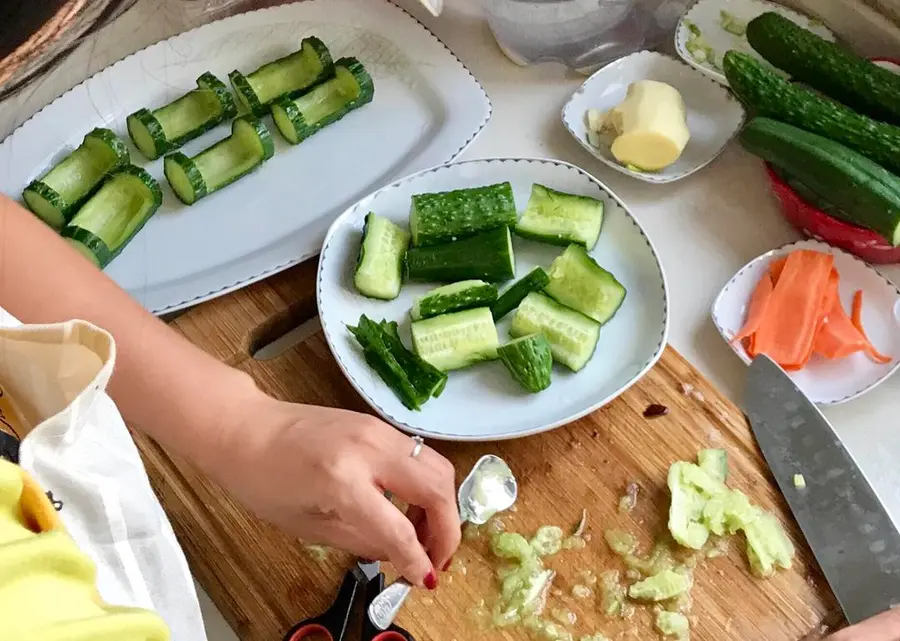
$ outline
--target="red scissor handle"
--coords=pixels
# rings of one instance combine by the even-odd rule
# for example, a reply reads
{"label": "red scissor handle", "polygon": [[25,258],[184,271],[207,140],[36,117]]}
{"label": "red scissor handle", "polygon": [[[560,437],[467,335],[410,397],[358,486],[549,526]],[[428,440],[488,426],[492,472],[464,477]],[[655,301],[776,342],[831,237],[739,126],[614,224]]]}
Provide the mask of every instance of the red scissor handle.
{"label": "red scissor handle", "polygon": [[[330,631],[324,626],[320,624],[313,623],[302,626],[291,634],[286,641],[301,641],[305,640],[314,641],[335,641]],[[386,639],[382,641],[395,641],[392,639]]]}
{"label": "red scissor handle", "polygon": [[397,631],[388,629],[390,630],[380,633],[373,637],[370,641],[410,641],[408,637]]}

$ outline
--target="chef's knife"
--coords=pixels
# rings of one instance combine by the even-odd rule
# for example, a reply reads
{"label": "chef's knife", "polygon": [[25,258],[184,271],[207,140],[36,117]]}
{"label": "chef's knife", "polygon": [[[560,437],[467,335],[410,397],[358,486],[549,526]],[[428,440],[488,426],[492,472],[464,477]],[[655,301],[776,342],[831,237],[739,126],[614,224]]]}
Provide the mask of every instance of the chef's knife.
{"label": "chef's knife", "polygon": [[[823,414],[797,387],[784,371],[768,357],[761,355],[755,358],[749,369],[743,409],[768,464],[826,578],[850,623],[857,623],[900,603],[900,534],[873,490]],[[797,488],[793,479],[796,474],[803,475],[805,487]]]}

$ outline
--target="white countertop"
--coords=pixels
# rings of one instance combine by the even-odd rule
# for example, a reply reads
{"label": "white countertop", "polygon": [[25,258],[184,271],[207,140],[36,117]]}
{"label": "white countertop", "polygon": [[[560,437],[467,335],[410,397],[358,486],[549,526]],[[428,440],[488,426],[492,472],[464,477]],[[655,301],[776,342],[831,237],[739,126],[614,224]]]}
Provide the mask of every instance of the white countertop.
{"label": "white countertop", "polygon": [[[584,78],[553,64],[521,69],[508,61],[498,49],[482,17],[478,0],[447,0],[443,17],[435,20],[411,0],[400,2],[432,29],[456,53],[482,83],[494,104],[492,120],[462,158],[501,156],[530,156],[554,158],[574,163],[599,178],[627,203],[650,235],[660,253],[669,282],[671,298],[670,343],[728,396],[739,401],[746,368],[719,336],[710,319],[709,309],[718,291],[734,272],[755,256],[799,237],[780,216],[764,175],[761,162],[733,143],[712,165],[690,177],[670,185],[650,185],[612,171],[588,154],[563,128],[559,116],[563,104]],[[144,1],[84,45],[38,83],[0,105],[0,138],[46,103],[93,72],[147,44],[184,29],[185,21],[181,0]],[[900,519],[900,375],[859,399],[825,412],[898,523]],[[235,638],[206,598],[202,595],[211,641],[229,641]],[[900,266],[881,270],[896,283],[900,283]]]}

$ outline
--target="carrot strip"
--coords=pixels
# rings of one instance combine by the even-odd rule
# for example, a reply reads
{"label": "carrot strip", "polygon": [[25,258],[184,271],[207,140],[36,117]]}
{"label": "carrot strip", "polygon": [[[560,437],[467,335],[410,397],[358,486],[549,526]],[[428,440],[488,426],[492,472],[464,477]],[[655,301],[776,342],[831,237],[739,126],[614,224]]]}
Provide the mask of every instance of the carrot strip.
{"label": "carrot strip", "polygon": [[772,261],[769,266],[769,273],[773,281],[773,283],[777,284],[787,260],[787,256],[783,256]]}
{"label": "carrot strip", "polygon": [[734,337],[731,343],[736,343],[752,336],[758,329],[766,313],[766,310],[774,288],[774,284],[768,273],[761,278],[754,291],[749,302],[746,320],[744,325]]}
{"label": "carrot strip", "polygon": [[839,281],[837,271],[833,270],[829,282],[827,296],[827,314],[822,325],[817,333],[814,346],[814,352],[828,359],[834,360],[841,359],[865,349],[864,339],[848,317],[840,301],[838,287]]}
{"label": "carrot strip", "polygon": [[766,354],[780,365],[793,368],[805,365],[813,352],[816,335],[827,312],[823,307],[826,302],[825,290],[829,283],[833,266],[833,255],[810,250],[797,250],[789,255],[784,263],[766,308],[766,314],[755,333],[754,347],[757,352]]}
{"label": "carrot strip", "polygon": [[863,293],[861,289],[855,292],[852,305],[852,316],[851,321],[853,326],[857,329],[865,344],[864,348],[868,356],[874,361],[881,364],[886,364],[893,360],[891,356],[881,354],[872,344],[869,340],[863,327],[862,320]]}

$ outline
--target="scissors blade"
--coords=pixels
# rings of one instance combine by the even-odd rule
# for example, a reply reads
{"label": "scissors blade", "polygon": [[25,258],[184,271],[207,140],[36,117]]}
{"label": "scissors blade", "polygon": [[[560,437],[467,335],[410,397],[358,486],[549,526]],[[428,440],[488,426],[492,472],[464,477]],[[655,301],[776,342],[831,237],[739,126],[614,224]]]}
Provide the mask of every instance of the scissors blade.
{"label": "scissors blade", "polygon": [[380,571],[380,561],[371,561],[359,560],[357,564],[358,568],[366,578],[366,581],[370,581],[378,575]]}

